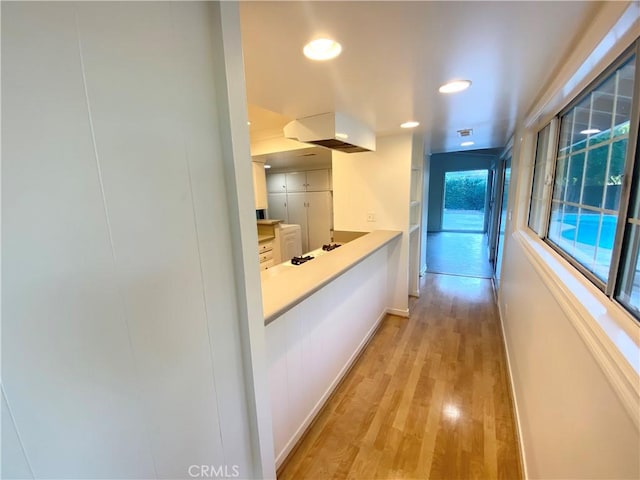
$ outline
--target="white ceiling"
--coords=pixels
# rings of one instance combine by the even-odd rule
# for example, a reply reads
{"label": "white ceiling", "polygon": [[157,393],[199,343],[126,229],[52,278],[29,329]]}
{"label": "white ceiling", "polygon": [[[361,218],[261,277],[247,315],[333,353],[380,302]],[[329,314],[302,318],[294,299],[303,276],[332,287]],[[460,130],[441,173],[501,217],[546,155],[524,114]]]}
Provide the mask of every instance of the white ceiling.
{"label": "white ceiling", "polygon": [[[432,153],[462,150],[456,130],[473,127],[474,149],[504,146],[515,125],[540,94],[581,30],[586,26],[599,6],[598,2],[491,2],[483,1],[461,2],[380,2],[376,1],[342,2],[260,2],[242,2],[240,6],[248,103],[282,116],[270,119],[250,118],[252,133],[277,128],[280,121],[333,111],[345,112],[369,125],[379,136],[400,132],[399,123],[414,119],[421,122],[420,128],[429,137]],[[302,45],[319,36],[330,36],[342,44],[343,52],[337,59],[327,62],[312,62],[302,55]],[[472,79],[473,86],[465,92],[447,96],[438,93],[437,87],[450,79]]]}

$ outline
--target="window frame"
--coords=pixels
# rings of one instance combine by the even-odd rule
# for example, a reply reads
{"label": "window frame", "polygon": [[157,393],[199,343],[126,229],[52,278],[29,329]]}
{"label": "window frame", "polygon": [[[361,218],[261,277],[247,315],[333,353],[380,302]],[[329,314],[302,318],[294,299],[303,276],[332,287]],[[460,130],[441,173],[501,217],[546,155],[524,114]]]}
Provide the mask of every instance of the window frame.
{"label": "window frame", "polygon": [[[622,238],[618,246],[619,250],[616,260],[616,275],[612,289],[612,298],[640,321],[640,310],[625,305],[619,298],[624,276],[620,265],[624,265],[626,258],[630,253],[629,246],[632,235],[632,225],[639,222],[630,222],[629,213],[632,201],[640,201],[640,158],[640,74],[638,74],[638,67],[640,55],[640,38],[635,41],[635,49],[636,61],[636,74],[634,79],[633,98],[637,100],[632,105],[632,109],[630,113],[630,127],[627,148],[627,156],[634,155],[631,159],[629,171],[625,168],[625,176],[622,182],[626,180],[628,184],[628,200],[625,205],[623,217],[624,221]],[[640,256],[640,252],[636,252],[635,256]]]}
{"label": "window frame", "polygon": [[[629,255],[640,257],[640,251],[632,252],[633,247],[629,248],[629,244],[633,242],[633,225],[640,226],[640,221],[631,222],[628,213],[631,206],[631,200],[637,198],[640,204],[640,164],[640,126],[635,138],[636,146],[636,151],[633,178],[630,179],[631,186],[630,191],[630,201],[627,207],[627,214],[625,217],[625,228],[623,242],[618,260],[618,268],[616,282],[613,294],[613,300],[624,308],[633,316],[640,321],[640,309],[636,308],[620,298],[620,293],[624,286],[625,280],[633,282],[634,276],[629,279],[625,279],[625,272],[620,270],[623,269]],[[635,87],[640,89],[640,81],[637,80]],[[640,240],[636,239],[636,243]]]}
{"label": "window frame", "polygon": [[[555,167],[557,159],[557,151],[559,140],[559,127],[560,123],[558,114],[556,115],[536,133],[536,148],[534,154],[534,159],[533,170],[531,178],[531,191],[529,203],[529,211],[527,219],[527,227],[535,233],[538,237],[542,239],[546,238],[549,227],[549,218],[551,209],[552,201],[553,186],[555,178]],[[544,159],[545,163],[543,184],[541,208],[537,222],[540,224],[540,231],[536,232],[530,225],[531,217],[531,206],[533,198],[533,183],[535,179],[535,159],[537,155],[538,140],[541,132],[549,126],[549,137]]]}
{"label": "window frame", "polygon": [[[632,194],[636,195],[640,193],[640,39],[639,37],[598,75],[574,98],[536,132],[536,148],[534,152],[534,161],[531,166],[532,171],[530,185],[529,206],[526,227],[606,295],[610,299],[630,313],[636,320],[640,322],[640,313],[626,305],[617,299],[624,275],[620,270],[624,264],[623,259],[627,254],[629,239],[628,215],[633,198]],[[556,178],[561,121],[562,117],[571,112],[573,108],[590,95],[618,69],[635,55],[635,73],[632,94],[632,104],[629,119],[630,125],[624,162],[624,166],[613,248],[606,281],[602,280],[548,237],[551,220],[551,215],[553,200],[553,190]],[[550,125],[549,139],[546,155],[545,175],[543,195],[543,208],[540,212],[540,222],[542,226],[538,234],[529,224],[532,204],[535,173],[535,159],[538,147],[537,143],[540,133]]]}

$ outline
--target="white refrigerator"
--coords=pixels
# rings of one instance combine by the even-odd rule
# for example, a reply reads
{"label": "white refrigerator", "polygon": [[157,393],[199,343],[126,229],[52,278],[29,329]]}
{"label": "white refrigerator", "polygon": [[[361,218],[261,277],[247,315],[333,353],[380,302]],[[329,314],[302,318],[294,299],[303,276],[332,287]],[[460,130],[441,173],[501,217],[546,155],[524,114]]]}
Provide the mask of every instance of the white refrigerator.
{"label": "white refrigerator", "polygon": [[280,262],[285,262],[289,260],[293,257],[302,255],[301,226],[296,224],[280,224]]}

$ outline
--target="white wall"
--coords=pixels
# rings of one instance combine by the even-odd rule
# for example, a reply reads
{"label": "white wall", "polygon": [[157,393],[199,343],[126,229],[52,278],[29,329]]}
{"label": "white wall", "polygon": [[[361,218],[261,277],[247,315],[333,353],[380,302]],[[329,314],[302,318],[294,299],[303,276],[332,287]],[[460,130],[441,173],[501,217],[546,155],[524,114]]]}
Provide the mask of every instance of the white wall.
{"label": "white wall", "polygon": [[[237,241],[237,213],[252,204],[250,162],[242,172],[231,172],[234,160],[221,154],[232,144],[228,85],[220,85],[220,71],[237,67],[219,60],[224,50],[219,6],[207,3],[20,3],[2,3],[3,264],[2,343],[2,473],[4,477],[87,478],[187,478],[190,464],[238,466],[242,477],[269,475],[261,465],[253,426],[256,422],[252,387],[247,395],[243,326],[248,320],[246,295],[236,277],[238,255],[229,255]],[[239,203],[234,185],[224,180],[235,175],[249,195],[245,207]],[[248,257],[246,268],[258,275],[257,259]]]}
{"label": "white wall", "polygon": [[[334,229],[339,230],[367,232],[380,229],[399,230],[404,232],[398,258],[398,269],[392,282],[393,291],[392,308],[399,313],[408,312],[408,261],[409,239],[408,235],[412,150],[412,133],[377,138],[376,152],[351,153],[334,152],[332,161],[334,206]],[[375,222],[367,222],[367,216],[370,212],[375,214]]]}
{"label": "white wall", "polygon": [[[638,394],[638,374],[640,359],[633,365],[622,356],[619,346],[637,352],[630,357],[639,359],[640,343],[637,324],[549,248],[529,234],[526,226],[535,133],[640,33],[640,5],[630,12],[631,29],[626,32],[616,23],[629,4],[610,1],[602,7],[592,25],[577,42],[569,57],[563,60],[563,69],[541,95],[542,101],[533,107],[524,125],[519,127],[514,140],[512,175],[508,207],[513,219],[507,223],[499,302],[512,378],[525,467],[530,479],[590,478],[640,478],[640,398]],[[608,337],[602,326],[606,319],[610,330],[617,332],[618,339]],[[602,61],[596,59],[595,54],[601,55]]]}
{"label": "white wall", "polygon": [[528,475],[530,479],[590,478],[640,479],[640,433],[591,351],[577,332],[567,313],[529,261],[519,242],[513,239],[506,244],[501,293],[503,300],[501,307],[512,372]]}

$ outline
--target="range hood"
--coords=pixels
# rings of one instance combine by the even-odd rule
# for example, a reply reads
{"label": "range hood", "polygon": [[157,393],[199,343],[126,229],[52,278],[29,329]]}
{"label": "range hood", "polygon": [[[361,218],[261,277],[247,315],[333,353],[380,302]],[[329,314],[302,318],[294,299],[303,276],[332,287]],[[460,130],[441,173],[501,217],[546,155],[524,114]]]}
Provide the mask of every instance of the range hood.
{"label": "range hood", "polygon": [[313,144],[348,153],[375,151],[376,141],[373,131],[349,116],[338,112],[333,112],[297,119],[284,126],[284,137],[302,142]]}

